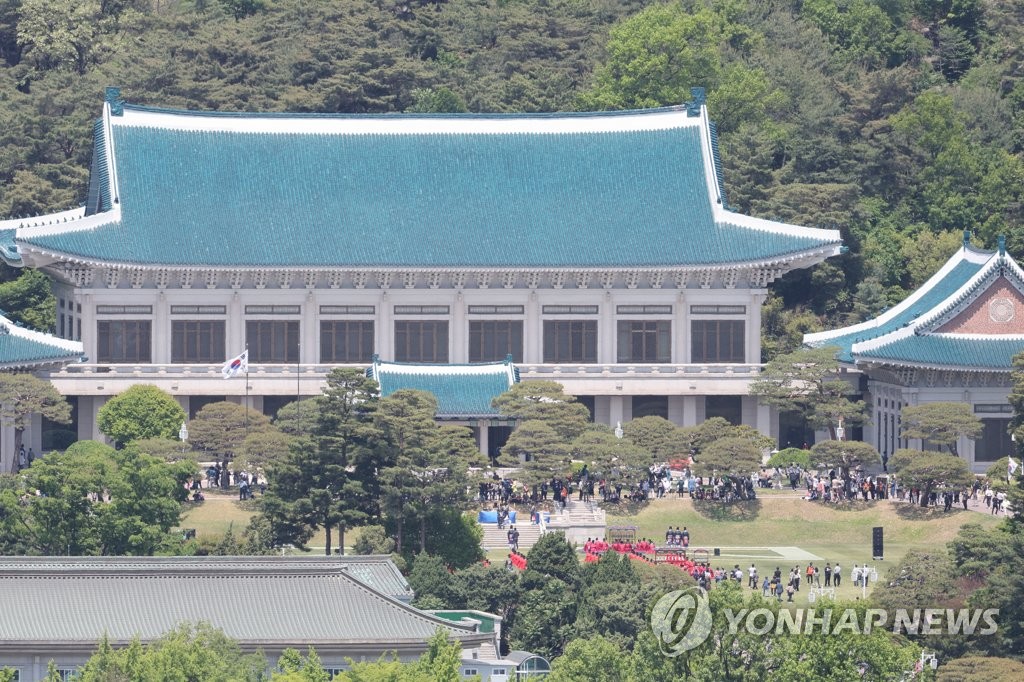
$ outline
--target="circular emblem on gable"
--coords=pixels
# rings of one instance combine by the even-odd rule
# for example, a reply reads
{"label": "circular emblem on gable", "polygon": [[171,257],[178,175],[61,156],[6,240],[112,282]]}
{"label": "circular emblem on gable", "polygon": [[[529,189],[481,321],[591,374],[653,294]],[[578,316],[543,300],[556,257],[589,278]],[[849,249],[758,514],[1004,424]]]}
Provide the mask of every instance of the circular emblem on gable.
{"label": "circular emblem on gable", "polygon": [[989,306],[989,315],[991,320],[998,323],[1005,323],[1014,319],[1015,313],[1015,307],[1013,299],[1004,297],[993,299]]}

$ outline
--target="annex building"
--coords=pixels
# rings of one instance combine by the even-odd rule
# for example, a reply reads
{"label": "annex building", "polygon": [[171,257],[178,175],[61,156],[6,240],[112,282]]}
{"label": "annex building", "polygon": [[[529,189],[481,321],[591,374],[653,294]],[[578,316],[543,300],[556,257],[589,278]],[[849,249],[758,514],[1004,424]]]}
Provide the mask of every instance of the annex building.
{"label": "annex building", "polygon": [[[0,256],[14,265],[41,268],[55,281],[58,337],[83,344],[83,359],[48,375],[73,404],[78,438],[99,438],[95,415],[105,401],[137,382],[151,383],[176,396],[191,415],[211,401],[236,400],[270,414],[295,397],[317,395],[330,368],[345,364],[394,373],[401,365],[432,366],[433,384],[462,381],[479,364],[502,364],[505,377],[557,380],[588,406],[597,421],[609,424],[656,414],[686,426],[717,415],[776,435],[778,418],[747,393],[760,368],[761,305],[771,281],[793,269],[811,266],[841,251],[840,233],[742,216],[728,208],[714,131],[699,89],[687,105],[644,111],[522,115],[298,115],[176,111],[129,105],[111,88],[94,129],[95,149],[86,204],[72,211],[0,223]],[[469,411],[456,416],[475,429],[482,450],[497,450],[509,429],[490,414]],[[248,347],[249,379],[223,380],[220,365]],[[43,425],[26,435],[41,450]]]}
{"label": "annex building", "polygon": [[928,448],[918,440],[900,439],[900,411],[904,406],[935,402],[960,402],[970,405],[985,427],[982,437],[973,442],[963,437],[957,449],[976,473],[983,473],[995,461],[1016,451],[1008,432],[1012,409],[1007,399],[1012,388],[1012,356],[1024,350],[1024,270],[1006,252],[1002,237],[996,251],[984,251],[971,246],[966,233],[962,247],[923,285],[895,307],[873,319],[842,329],[806,335],[805,344],[838,347],[838,358],[846,367],[860,372],[866,382],[865,400],[871,408],[871,419],[864,427],[863,440],[875,446],[885,459],[899,448]]}
{"label": "annex building", "polygon": [[127,646],[135,637],[145,644],[184,624],[208,623],[236,641],[244,653],[262,652],[272,668],[284,650],[314,648],[329,674],[348,669],[347,660],[374,661],[387,654],[409,663],[427,650],[427,640],[440,629],[461,645],[465,661],[497,659],[498,631],[482,625],[496,617],[469,613],[443,618],[409,605],[414,593],[389,556],[299,557],[2,557],[0,564],[0,668],[12,667],[19,682],[35,682],[47,679],[48,662],[53,661],[62,679],[73,679],[77,668],[87,661],[104,635],[115,648]]}

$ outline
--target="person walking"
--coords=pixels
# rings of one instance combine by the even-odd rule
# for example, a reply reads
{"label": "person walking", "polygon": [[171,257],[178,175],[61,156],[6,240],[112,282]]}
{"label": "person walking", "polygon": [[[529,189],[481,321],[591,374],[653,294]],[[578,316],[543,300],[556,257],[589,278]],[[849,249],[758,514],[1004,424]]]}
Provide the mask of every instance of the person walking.
{"label": "person walking", "polygon": [[832,569],[829,563],[827,561],[824,571],[824,576],[825,578],[824,587],[831,587]]}
{"label": "person walking", "polygon": [[834,587],[839,588],[841,581],[841,568],[838,562],[833,568],[833,581]]}

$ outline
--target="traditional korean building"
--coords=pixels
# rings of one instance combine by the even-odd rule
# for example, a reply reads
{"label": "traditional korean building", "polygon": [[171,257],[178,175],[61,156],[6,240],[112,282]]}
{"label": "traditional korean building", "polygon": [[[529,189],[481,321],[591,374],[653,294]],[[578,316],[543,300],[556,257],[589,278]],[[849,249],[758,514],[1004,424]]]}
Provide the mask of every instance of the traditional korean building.
{"label": "traditional korean building", "polygon": [[[41,268],[55,280],[59,336],[83,342],[86,359],[49,376],[76,407],[76,429],[81,438],[97,438],[96,415],[103,402],[137,382],[152,383],[176,396],[191,415],[205,404],[227,398],[272,413],[288,400],[318,394],[327,371],[337,365],[367,366],[375,354],[388,362],[433,365],[502,362],[510,354],[522,380],[556,379],[588,406],[597,421],[610,424],[653,413],[687,425],[718,415],[774,433],[776,419],[747,392],[760,367],[761,304],[772,281],[792,269],[809,267],[841,251],[839,233],[758,219],[730,211],[723,188],[716,136],[699,89],[685,106],[642,111],[522,115],[331,115],[243,114],[164,110],[126,104],[112,88],[95,127],[95,150],[87,202],[78,210],[0,224],[0,255],[10,263]],[[221,363],[249,347],[249,379],[222,379]],[[492,449],[501,444],[480,434],[481,446]]]}
{"label": "traditional korean building", "polygon": [[427,640],[440,629],[461,646],[467,659],[480,650],[493,652],[498,643],[496,633],[480,627],[482,619],[444,619],[408,605],[413,592],[389,556],[354,557],[2,557],[0,565],[0,666],[14,669],[20,682],[46,680],[48,662],[53,661],[63,679],[72,679],[77,668],[86,662],[104,635],[113,647],[127,646],[136,636],[144,645],[185,623],[208,623],[236,641],[245,653],[263,652],[272,667],[286,647],[304,651],[313,646],[326,669],[332,674],[348,668],[347,660],[375,661],[385,654],[393,654],[403,661],[416,660],[427,648]]}
{"label": "traditional korean building", "polygon": [[1002,237],[997,251],[983,251],[971,246],[966,233],[962,247],[926,283],[895,307],[869,321],[837,330],[805,335],[805,343],[814,346],[838,346],[840,362],[865,376],[866,399],[871,409],[871,422],[864,427],[864,440],[876,446],[885,459],[898,448],[922,448],[921,441],[900,439],[900,411],[904,406],[935,402],[962,402],[971,406],[984,425],[983,436],[975,441],[962,439],[957,448],[975,472],[984,472],[995,461],[1014,451],[1008,431],[1012,409],[1007,400],[1011,389],[1012,356],[1024,350],[1024,271],[1006,252]]}

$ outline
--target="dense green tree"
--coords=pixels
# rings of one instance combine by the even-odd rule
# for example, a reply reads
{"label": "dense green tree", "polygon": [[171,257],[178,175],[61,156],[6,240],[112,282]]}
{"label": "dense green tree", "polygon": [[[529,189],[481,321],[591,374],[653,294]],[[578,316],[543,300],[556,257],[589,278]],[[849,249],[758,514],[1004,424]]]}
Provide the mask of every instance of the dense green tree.
{"label": "dense green tree", "polygon": [[667,461],[672,458],[685,457],[689,455],[689,444],[686,440],[682,431],[677,425],[664,418],[656,416],[647,416],[631,420],[622,425],[623,438],[651,453],[659,461]]}
{"label": "dense green tree", "polygon": [[786,468],[793,464],[805,470],[811,469],[814,463],[811,451],[798,448],[786,448],[771,455],[765,464],[766,467]]}
{"label": "dense green tree", "polygon": [[607,427],[600,428],[596,427],[586,430],[570,444],[569,451],[573,459],[583,461],[588,467],[588,471],[593,475],[613,483],[636,482],[647,476],[650,467],[656,460],[650,451],[633,443],[625,438],[619,438]]}
{"label": "dense green tree", "polygon": [[274,428],[269,419],[259,411],[228,401],[221,401],[207,404],[201,408],[189,425],[189,438],[194,449],[206,456],[220,461],[222,467],[221,486],[228,487],[228,466],[250,434],[271,432]]}
{"label": "dense green tree", "polygon": [[[18,453],[22,445],[24,431],[35,414],[58,423],[69,423],[71,419],[71,408],[62,395],[55,389],[51,383],[29,374],[14,374],[0,373],[0,420],[15,427],[13,453]],[[15,469],[17,454],[13,454],[9,463],[5,463],[3,468],[8,471]]]}
{"label": "dense green tree", "polygon": [[420,551],[426,551],[428,517],[441,509],[459,506],[466,498],[466,472],[469,463],[465,458],[478,456],[474,448],[471,453],[456,440],[453,447],[451,431],[442,433],[435,420],[437,402],[432,394],[421,391],[402,389],[379,401],[374,417],[374,423],[379,433],[379,444],[385,464],[380,471],[383,508],[396,525],[396,550],[402,553],[406,517],[411,516],[418,525]]}
{"label": "dense green tree", "polygon": [[583,432],[591,418],[587,408],[576,400],[574,396],[566,394],[562,385],[551,381],[528,381],[514,384],[509,390],[493,399],[493,405],[503,415],[516,418],[521,423],[531,421],[541,421],[553,430],[563,442],[569,442]]}
{"label": "dense green tree", "polygon": [[137,637],[127,647],[114,649],[106,638],[101,641],[96,652],[79,670],[77,678],[86,682],[106,682],[123,679],[206,680],[213,682],[254,682],[265,679],[266,662],[261,654],[243,654],[238,644],[209,624],[182,624],[181,626],[144,646]]}
{"label": "dense green tree", "polygon": [[329,555],[333,547],[333,529],[338,528],[340,551],[344,552],[345,530],[361,523],[374,511],[375,503],[371,482],[376,459],[373,450],[373,420],[378,400],[378,385],[361,371],[353,368],[336,368],[328,374],[323,395],[316,399],[317,420],[309,436],[287,436],[293,440],[285,452],[273,454],[268,451],[261,464],[266,467],[270,488],[262,503],[263,510],[275,531],[277,541],[303,545],[317,528],[326,530],[325,552]]}
{"label": "dense green tree", "polygon": [[722,475],[736,475],[747,476],[756,471],[761,467],[763,455],[762,451],[748,439],[737,437],[728,437],[712,442],[702,449],[693,464],[694,473],[701,476]]}
{"label": "dense green tree", "polygon": [[920,439],[929,444],[947,448],[953,456],[958,456],[957,444],[960,438],[974,439],[980,436],[983,430],[982,421],[974,414],[970,404],[947,402],[935,402],[916,405],[908,405],[901,409],[901,437],[907,439]]}
{"label": "dense green tree", "polygon": [[564,476],[569,472],[571,456],[569,444],[547,422],[537,419],[530,419],[519,423],[501,450],[502,456],[506,461],[521,462],[521,476],[524,483],[529,486],[537,485],[554,477]]}
{"label": "dense green tree", "polygon": [[422,552],[415,556],[409,576],[409,583],[416,595],[414,605],[420,608],[451,608],[456,601],[454,594],[454,577],[449,571],[442,558]]}
{"label": "dense green tree", "polygon": [[[881,457],[878,451],[870,444],[858,441],[836,440],[826,440],[815,444],[811,449],[813,463],[839,469],[843,478],[848,480],[850,476],[850,471],[859,467],[869,467],[876,466],[881,463]],[[894,458],[890,458],[890,467],[894,466],[892,463]]]}
{"label": "dense green tree", "polygon": [[569,643],[562,655],[555,660],[551,674],[546,678],[552,682],[573,682],[579,680],[590,680],[596,682],[625,682],[631,679],[625,672],[628,660],[622,647],[606,638],[598,635],[588,638],[576,639]]}
{"label": "dense green tree", "polygon": [[850,399],[854,388],[840,373],[839,364],[835,357],[838,349],[834,347],[804,349],[778,356],[769,362],[760,378],[753,382],[750,390],[763,404],[770,405],[783,412],[797,412],[805,417],[809,425],[816,429],[828,430],[834,439],[841,419],[849,427],[862,423],[866,414],[866,407],[863,401]]}
{"label": "dense green tree", "polygon": [[899,449],[889,458],[888,467],[896,476],[898,481],[903,485],[921,489],[921,506],[927,506],[929,495],[936,486],[941,486],[958,489],[968,486],[973,482],[973,475],[965,461],[953,455],[936,452]]}
{"label": "dense green tree", "polygon": [[187,416],[183,408],[172,396],[155,386],[147,384],[135,384],[125,391],[110,399],[100,408],[97,419],[97,424],[101,432],[121,447],[135,440],[159,438],[171,440],[177,438],[181,426],[186,420]]}
{"label": "dense green tree", "polygon": [[24,474],[25,490],[0,489],[0,508],[11,514],[10,523],[0,524],[3,546],[46,555],[151,555],[174,541],[171,530],[180,520],[182,491],[181,481],[194,471],[187,465],[169,464],[160,459],[128,449],[119,451],[93,441],[80,441],[63,453],[51,453],[35,462]]}
{"label": "dense green tree", "polygon": [[0,283],[0,308],[9,319],[33,329],[45,332],[53,332],[56,327],[56,301],[51,291],[51,282],[41,271],[33,269],[25,269],[15,280]]}

